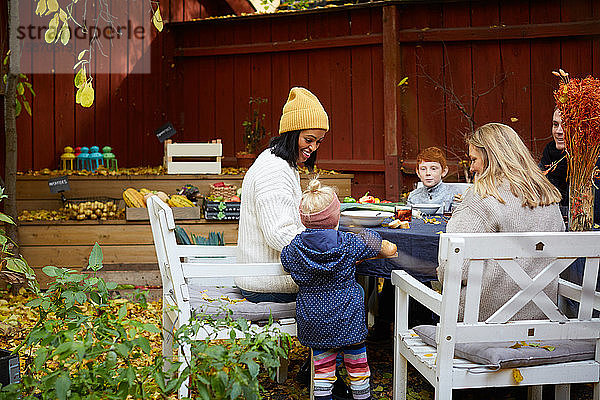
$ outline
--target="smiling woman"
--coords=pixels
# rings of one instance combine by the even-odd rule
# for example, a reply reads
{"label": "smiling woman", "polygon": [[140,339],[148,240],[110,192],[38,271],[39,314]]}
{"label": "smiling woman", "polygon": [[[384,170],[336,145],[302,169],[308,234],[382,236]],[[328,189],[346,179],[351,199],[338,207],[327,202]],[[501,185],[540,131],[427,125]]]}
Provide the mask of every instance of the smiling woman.
{"label": "smiling woman", "polygon": [[[328,116],[317,97],[305,88],[293,87],[290,92],[282,111],[279,130],[280,135],[272,139],[268,148],[261,153],[245,175],[242,186],[238,240],[238,261],[245,263],[279,262],[281,250],[304,228],[300,220],[299,208],[301,196],[300,178],[297,169],[300,164],[313,171],[318,149],[329,128]],[[254,277],[238,278],[235,283],[249,301],[257,302],[268,301],[285,302],[294,301],[298,288],[289,275],[274,277]]]}

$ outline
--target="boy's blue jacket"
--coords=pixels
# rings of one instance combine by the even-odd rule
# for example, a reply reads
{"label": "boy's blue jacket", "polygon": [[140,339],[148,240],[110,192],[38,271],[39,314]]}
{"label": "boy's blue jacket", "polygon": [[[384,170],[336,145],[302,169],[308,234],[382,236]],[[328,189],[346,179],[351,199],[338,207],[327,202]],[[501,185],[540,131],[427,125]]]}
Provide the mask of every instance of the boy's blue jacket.
{"label": "boy's blue jacket", "polygon": [[308,229],[295,237],[289,245],[283,248],[281,259],[284,269],[289,272],[299,287],[296,303],[296,315],[298,326],[298,338],[303,345],[319,349],[330,349],[361,342],[366,338],[367,330],[365,316],[363,293],[355,278],[356,261],[377,256],[381,249],[381,238],[377,232],[367,229],[358,234],[328,229]]}

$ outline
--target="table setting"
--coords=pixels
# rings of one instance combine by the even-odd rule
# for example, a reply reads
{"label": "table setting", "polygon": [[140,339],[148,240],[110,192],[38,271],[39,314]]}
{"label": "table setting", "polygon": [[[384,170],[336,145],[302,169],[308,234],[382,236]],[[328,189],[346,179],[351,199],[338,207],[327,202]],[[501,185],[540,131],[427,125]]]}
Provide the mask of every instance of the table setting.
{"label": "table setting", "polygon": [[[379,233],[382,238],[396,244],[398,251],[398,256],[393,258],[365,260],[357,265],[357,274],[376,277],[390,278],[392,269],[403,269],[422,282],[437,280],[436,274],[439,234],[445,231],[449,215],[433,215],[442,205],[437,204],[417,205],[410,206],[395,204],[396,205],[374,209],[356,209],[348,205],[342,211],[339,229],[343,231],[357,232],[367,227]],[[404,224],[395,228],[389,226],[395,226],[397,221]]]}

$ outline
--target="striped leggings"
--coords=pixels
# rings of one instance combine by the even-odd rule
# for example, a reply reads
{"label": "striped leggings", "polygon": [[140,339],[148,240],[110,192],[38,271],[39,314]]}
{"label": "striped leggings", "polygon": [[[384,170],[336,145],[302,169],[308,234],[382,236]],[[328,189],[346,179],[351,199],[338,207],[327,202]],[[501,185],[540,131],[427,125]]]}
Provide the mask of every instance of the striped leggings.
{"label": "striped leggings", "polygon": [[313,358],[315,374],[314,377],[314,390],[315,400],[328,400],[332,399],[332,391],[333,385],[336,380],[336,358],[340,352],[343,356],[344,363],[350,380],[350,385],[353,395],[353,399],[371,399],[370,382],[369,384],[370,371],[367,360],[366,348],[364,342],[335,349],[322,350],[317,349],[313,349]]}

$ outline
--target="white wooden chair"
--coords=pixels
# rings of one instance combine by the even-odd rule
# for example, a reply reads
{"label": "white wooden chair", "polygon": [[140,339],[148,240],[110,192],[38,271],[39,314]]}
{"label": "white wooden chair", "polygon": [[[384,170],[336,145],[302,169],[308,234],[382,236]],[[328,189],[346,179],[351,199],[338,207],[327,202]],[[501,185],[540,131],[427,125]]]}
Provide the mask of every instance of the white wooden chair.
{"label": "white wooden chair", "polygon": [[[448,263],[445,271],[442,294],[433,291],[403,271],[392,271],[392,281],[396,288],[394,340],[394,400],[406,399],[407,360],[435,387],[435,399],[451,399],[453,389],[507,386],[529,386],[529,398],[541,399],[541,385],[554,384],[556,399],[569,399],[570,383],[594,383],[594,400],[600,400],[599,384],[600,370],[600,318],[593,318],[593,309],[600,310],[600,293],[595,291],[600,259],[600,232],[571,232],[561,233],[442,234],[440,238],[439,259]],[[588,360],[500,369],[491,369],[455,356],[456,346],[470,346],[475,343],[536,341],[537,340],[590,339]],[[482,271],[485,260],[495,260],[520,288],[516,294],[485,321],[478,322]],[[579,286],[559,279],[559,294],[580,303],[578,318],[568,319],[542,290],[578,257],[587,257],[583,284]],[[408,296],[413,297],[441,317],[434,336],[436,346],[429,346],[408,327]],[[531,300],[548,316],[545,320],[508,321]],[[548,258],[549,264],[532,279],[516,261],[520,258]],[[465,299],[464,322],[458,322],[461,281],[461,267],[465,260],[470,261]],[[520,383],[515,378],[516,368],[523,378]]]}
{"label": "white wooden chair", "polygon": [[[163,288],[162,320],[163,328],[163,356],[173,360],[173,332],[183,325],[189,323],[193,310],[190,292],[190,284],[193,280],[194,287],[200,283],[202,287],[217,286],[234,286],[234,278],[240,276],[263,276],[280,275],[284,273],[280,263],[266,263],[248,264],[236,263],[236,246],[177,245],[175,235],[175,224],[171,208],[154,195],[148,199],[147,204]],[[284,318],[276,322],[280,331],[296,336],[296,322],[294,318]],[[287,360],[281,360],[282,364],[277,373],[277,382],[283,382],[287,374]],[[186,360],[190,355],[190,348],[185,346],[179,350],[179,361],[183,362],[182,371],[186,366]],[[231,331],[223,329],[218,332],[218,338],[228,339]],[[209,328],[199,330],[198,339],[205,339],[209,334]],[[188,395],[188,384],[186,381],[178,394],[183,397]],[[251,329],[261,329],[255,323]]]}

